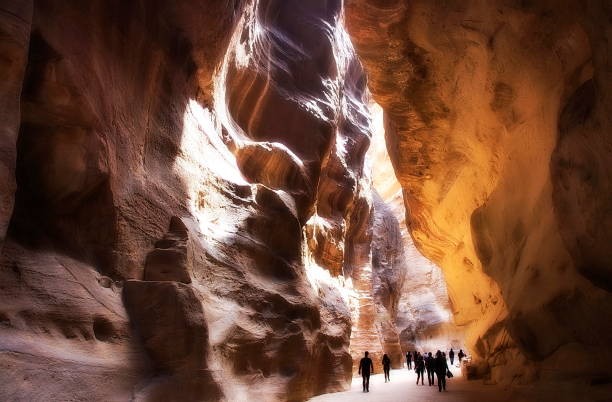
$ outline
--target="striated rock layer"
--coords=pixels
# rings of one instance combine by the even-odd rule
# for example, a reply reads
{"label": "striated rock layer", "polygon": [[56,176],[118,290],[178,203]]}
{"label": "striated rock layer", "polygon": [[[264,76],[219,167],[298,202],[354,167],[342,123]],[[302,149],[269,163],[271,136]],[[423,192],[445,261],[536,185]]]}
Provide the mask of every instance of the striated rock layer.
{"label": "striated rock layer", "polygon": [[406,264],[403,243],[398,222],[393,213],[377,192],[374,190],[374,213],[372,219],[373,236],[372,243],[372,262],[373,278],[372,285],[377,306],[376,316],[377,320],[377,328],[384,352],[391,360],[392,368],[401,368],[404,360],[402,349],[400,345],[399,330],[396,325],[396,320],[398,313],[398,307],[406,277]]}
{"label": "striated rock layer", "polygon": [[347,27],[369,77],[369,88],[384,110],[387,144],[403,193],[407,211],[406,220],[419,251],[443,268],[456,324],[466,327],[467,342],[494,381],[530,381],[537,379],[591,378],[595,383],[612,375],[608,361],[612,358],[610,318],[612,314],[610,236],[612,231],[609,172],[612,161],[610,138],[611,40],[610,20],[612,11],[606,1],[413,1],[346,0]]}
{"label": "striated rock layer", "polygon": [[[441,269],[423,256],[416,248],[405,222],[406,214],[400,182],[398,182],[386,148],[382,107],[377,104],[371,104],[370,108],[373,122],[372,144],[368,152],[373,165],[372,174],[373,186],[380,195],[381,199],[380,209],[385,211],[389,224],[378,230],[375,223],[372,230],[380,232],[380,238],[387,239],[386,248],[395,259],[394,265],[403,272],[403,279],[395,278],[385,279],[393,293],[394,309],[393,320],[403,354],[416,350],[424,352],[464,347],[462,329],[454,325],[445,279]],[[375,251],[376,242],[372,242]]]}
{"label": "striated rock layer", "polygon": [[195,400],[302,400],[313,394],[347,389],[351,375],[350,337],[352,277],[371,264],[370,183],[364,160],[370,137],[365,77],[341,23],[342,1],[260,0],[145,2],[97,1],[11,0],[0,5],[0,70],[6,78],[0,86],[1,123],[0,152],[0,338],[0,400],[86,400],[186,401]]}

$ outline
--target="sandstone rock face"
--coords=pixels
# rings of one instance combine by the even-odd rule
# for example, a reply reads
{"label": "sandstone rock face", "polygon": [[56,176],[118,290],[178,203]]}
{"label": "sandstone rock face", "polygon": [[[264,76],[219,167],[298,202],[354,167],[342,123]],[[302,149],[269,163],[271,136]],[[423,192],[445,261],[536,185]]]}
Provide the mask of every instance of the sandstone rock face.
{"label": "sandstone rock face", "polygon": [[606,1],[573,2],[455,1],[451,2],[348,0],[346,4],[347,27],[369,77],[369,88],[385,112],[387,146],[403,191],[407,222],[418,250],[444,269],[455,323],[466,328],[467,341],[476,357],[489,366],[493,380],[531,381],[539,372],[542,379],[610,376],[610,320],[612,305],[609,283],[610,265],[608,241],[610,234],[610,190],[608,172],[612,162],[609,136],[604,134],[610,130],[610,8]]}
{"label": "sandstone rock face", "polygon": [[0,74],[3,78],[0,88],[0,248],[4,240],[12,213],[16,188],[15,170],[16,160],[16,155],[15,151],[20,122],[20,96],[27,59],[27,51],[31,28],[32,8],[32,1],[11,0],[4,2],[0,8],[0,53],[2,57],[0,64]]}
{"label": "sandstone rock face", "polygon": [[[7,0],[0,7],[0,307],[0,400],[23,401],[69,400],[150,401],[249,400],[303,400],[312,395],[346,389],[364,349],[372,352],[378,372],[381,353],[389,353],[396,368],[406,348],[437,348],[441,343],[462,344],[455,324],[466,331],[466,342],[492,380],[532,381],[535,377],[609,379],[612,335],[608,317],[612,315],[610,256],[610,128],[610,8],[605,1],[490,1],[267,0],[151,1]],[[387,145],[400,186],[387,172],[372,179],[366,153],[372,139],[366,84],[384,110]],[[348,27],[370,79],[369,84],[343,24]],[[437,265],[428,263],[412,246],[416,247]]]}
{"label": "sandstone rock face", "polygon": [[[167,231],[171,217],[187,215],[183,180],[173,169],[183,131],[184,114],[190,98],[197,98],[200,84],[209,90],[215,66],[222,60],[240,9],[226,9],[228,2],[209,2],[207,9],[192,8],[186,1],[167,5],[150,1],[146,6],[122,2],[38,2],[14,1],[2,4],[2,67],[11,70],[0,92],[3,106],[1,148],[2,226],[11,219],[1,258],[2,293],[1,362],[3,375],[0,400],[127,400],[144,394],[146,400],[164,399],[164,381],[143,342],[141,322],[126,313],[122,297],[123,280],[143,277],[146,256]],[[173,387],[173,399],[184,400],[194,393],[185,387]],[[18,183],[12,216],[10,206],[12,181]],[[169,353],[180,351],[184,345],[176,345]],[[203,342],[200,351],[210,346]]]}
{"label": "sandstone rock face", "polygon": [[[382,204],[378,209],[385,210],[386,221],[397,221],[380,230],[374,222],[373,230],[382,233],[379,238],[396,239],[388,242],[386,247],[395,259],[394,265],[402,270],[405,279],[401,280],[386,281],[397,285],[392,287],[395,301],[393,320],[398,334],[403,356],[409,351],[433,352],[451,347],[459,348],[463,347],[463,330],[454,324],[445,279],[441,269],[424,257],[416,248],[405,222],[406,215],[401,186],[396,177],[385,143],[385,134],[382,108],[377,104],[370,104],[373,123],[373,140],[368,153],[373,165],[372,170],[373,186],[380,195]],[[374,241],[373,250],[377,247]]]}
{"label": "sandstone rock face", "polygon": [[184,283],[191,283],[192,262],[191,255],[192,250],[188,250],[189,240],[189,231],[185,224],[177,217],[172,217],[170,221],[170,227],[168,232],[162,239],[155,243],[155,249],[148,254],[145,261],[144,272],[144,279],[148,281],[176,281]]}
{"label": "sandstone rock face", "polygon": [[123,293],[125,305],[138,336],[152,362],[152,367],[160,377],[138,393],[137,399],[145,401],[154,399],[161,400],[177,399],[176,389],[181,388],[181,398],[192,400],[218,400],[220,396],[218,386],[207,369],[208,345],[208,331],[201,303],[192,287],[173,281],[146,281],[130,280],[125,283]]}
{"label": "sandstone rock face", "polygon": [[370,137],[365,76],[341,24],[342,2],[287,0],[179,2],[13,1],[1,6],[0,20],[3,82],[0,91],[3,134],[0,141],[1,206],[0,210],[1,262],[0,355],[2,400],[302,400],[313,394],[346,389],[351,376],[352,274],[371,265],[370,182],[364,160]]}
{"label": "sandstone rock face", "polygon": [[401,368],[404,360],[396,323],[398,305],[406,276],[406,264],[403,245],[403,241],[398,221],[388,206],[380,197],[378,193],[374,192],[374,213],[372,219],[373,234],[372,245],[372,266],[373,276],[372,285],[375,299],[377,303],[376,319],[379,336],[382,340],[382,348],[391,360],[392,368]]}

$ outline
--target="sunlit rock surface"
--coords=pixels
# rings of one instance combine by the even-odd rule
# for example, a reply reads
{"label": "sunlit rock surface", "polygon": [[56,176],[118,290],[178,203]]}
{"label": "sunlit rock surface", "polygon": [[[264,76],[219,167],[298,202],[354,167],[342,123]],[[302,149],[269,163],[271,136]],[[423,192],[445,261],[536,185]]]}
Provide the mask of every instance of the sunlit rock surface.
{"label": "sunlit rock surface", "polygon": [[443,268],[455,322],[466,329],[467,341],[474,354],[495,381],[527,382],[539,379],[610,378],[612,296],[610,292],[610,237],[612,230],[610,210],[610,98],[610,20],[612,11],[607,1],[527,1],[396,1],[346,0],[346,26],[368,74],[372,95],[385,111],[385,126],[390,156],[403,190],[408,225],[419,251]]}
{"label": "sunlit rock surface", "polygon": [[[0,401],[80,400],[139,401],[256,400],[303,400],[314,394],[345,390],[364,350],[372,351],[378,372],[382,353],[390,353],[396,368],[403,348],[433,348],[461,342],[461,327],[480,371],[494,381],[530,382],[536,379],[575,379],[585,386],[609,382],[612,357],[610,239],[610,77],[610,8],[605,1],[476,1],[276,0],[145,1],[7,0],[0,5],[0,273]],[[387,148],[402,191],[386,166],[385,177],[371,177],[366,155],[371,135],[366,84],[385,111]],[[369,84],[353,49],[345,24],[370,77]]]}
{"label": "sunlit rock surface", "polygon": [[350,350],[353,275],[371,264],[371,184],[364,161],[370,138],[365,76],[341,24],[342,2],[285,0],[144,2],[8,1],[0,6],[0,71],[5,79],[0,85],[2,136],[0,140],[0,262],[0,399],[21,401],[82,400],[192,401],[199,400],[302,400],[314,394],[347,389],[351,380]]}
{"label": "sunlit rock surface", "polygon": [[[452,347],[459,348],[463,346],[463,329],[454,325],[445,279],[440,268],[424,257],[415,247],[410,233],[405,224],[406,213],[400,184],[397,179],[386,148],[383,112],[379,104],[371,104],[370,108],[373,122],[372,143],[368,152],[372,165],[372,179],[374,188],[380,195],[381,202],[379,209],[384,211],[388,221],[396,220],[396,224],[387,225],[382,230],[374,224],[374,232],[379,231],[381,238],[386,240],[386,247],[395,259],[395,264],[403,273],[401,278],[386,279],[387,285],[393,295],[394,311],[393,317],[403,353],[416,350],[429,352]],[[373,250],[377,242],[373,241]]]}

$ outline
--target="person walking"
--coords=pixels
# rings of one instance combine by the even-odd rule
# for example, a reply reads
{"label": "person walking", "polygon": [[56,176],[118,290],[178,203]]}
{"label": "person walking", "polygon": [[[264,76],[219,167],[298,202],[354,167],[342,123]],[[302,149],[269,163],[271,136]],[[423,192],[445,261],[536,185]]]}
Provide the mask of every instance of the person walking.
{"label": "person walking", "polygon": [[390,367],[391,361],[387,354],[384,354],[383,357],[382,362],[385,379],[385,383],[388,382],[390,382]]}
{"label": "person walking", "polygon": [[407,367],[409,370],[412,369],[412,355],[410,351],[408,353],[407,351],[406,357],[407,363]]}
{"label": "person walking", "polygon": [[415,370],[417,374],[417,379],[416,383],[418,386],[419,380],[420,379],[421,381],[421,385],[424,385],[424,376],[425,366],[423,356],[419,353],[415,359]]}
{"label": "person walking", "polygon": [[461,366],[462,359],[466,356],[465,355],[461,348],[458,354],[459,362]]}
{"label": "person walking", "polygon": [[429,386],[435,385],[434,375],[435,369],[435,360],[430,351],[427,356],[425,358],[425,366],[427,373]]}
{"label": "person walking", "polygon": [[448,369],[446,358],[442,352],[438,351],[436,355],[435,368],[435,372],[437,377],[439,392],[446,391],[446,377]]}
{"label": "person walking", "polygon": [[368,356],[369,354],[367,350],[365,353],[365,357],[360,360],[359,368],[358,372],[362,375],[363,381],[363,392],[369,392],[369,385],[370,375],[373,374],[374,369],[372,360]]}
{"label": "person walking", "polygon": [[451,365],[451,367],[454,363],[454,358],[455,354],[452,348],[451,348],[449,353],[449,357]]}

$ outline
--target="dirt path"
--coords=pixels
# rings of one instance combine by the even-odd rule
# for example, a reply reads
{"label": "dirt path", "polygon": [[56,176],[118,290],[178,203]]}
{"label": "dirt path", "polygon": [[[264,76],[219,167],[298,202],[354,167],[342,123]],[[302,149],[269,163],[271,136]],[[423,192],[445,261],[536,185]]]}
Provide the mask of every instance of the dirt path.
{"label": "dirt path", "polygon": [[416,385],[416,372],[405,369],[391,370],[391,382],[385,384],[383,374],[376,374],[370,378],[370,393],[362,393],[361,378],[354,378],[350,391],[321,395],[311,399],[310,402],[360,402],[364,401],[389,402],[426,402],[449,401],[455,402],[462,401],[482,401],[493,402],[512,401],[511,396],[497,387],[484,385],[479,381],[468,381],[462,378],[458,368],[453,368],[453,373],[455,377],[447,381],[447,392],[438,392],[437,386],[428,386],[425,378],[425,385]]}

